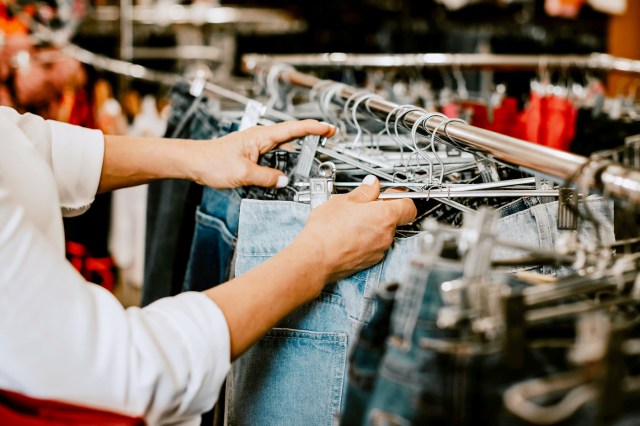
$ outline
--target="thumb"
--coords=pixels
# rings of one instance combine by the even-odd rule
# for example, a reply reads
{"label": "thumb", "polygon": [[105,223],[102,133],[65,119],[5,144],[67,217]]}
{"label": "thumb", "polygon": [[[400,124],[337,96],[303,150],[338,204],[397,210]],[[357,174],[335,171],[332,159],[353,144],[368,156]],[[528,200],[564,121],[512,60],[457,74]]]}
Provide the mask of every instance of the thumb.
{"label": "thumb", "polygon": [[377,199],[380,193],[380,185],[378,180],[375,176],[371,175],[367,175],[362,182],[359,187],[349,193],[348,198],[352,201],[362,203],[373,201]]}
{"label": "thumb", "polygon": [[267,167],[257,165],[252,163],[249,167],[249,170],[246,179],[245,185],[253,185],[271,188],[284,188],[289,182],[289,178],[279,170]]}

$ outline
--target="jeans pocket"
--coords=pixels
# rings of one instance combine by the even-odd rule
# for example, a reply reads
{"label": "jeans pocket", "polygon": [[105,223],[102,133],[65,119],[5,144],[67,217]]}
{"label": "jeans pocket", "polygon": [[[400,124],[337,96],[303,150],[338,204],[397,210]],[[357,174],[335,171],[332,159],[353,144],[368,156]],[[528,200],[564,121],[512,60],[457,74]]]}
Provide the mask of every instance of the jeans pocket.
{"label": "jeans pocket", "polygon": [[223,221],[215,217],[205,214],[199,208],[196,214],[196,225],[189,260],[185,277],[184,291],[203,291],[228,280],[231,263],[236,244],[236,237],[232,235]]}
{"label": "jeans pocket", "polygon": [[259,342],[238,360],[234,363],[230,385],[227,391],[228,410],[227,417],[229,425],[331,425],[336,423],[341,409],[345,381],[347,357],[347,333],[315,332],[280,328],[272,330]]}

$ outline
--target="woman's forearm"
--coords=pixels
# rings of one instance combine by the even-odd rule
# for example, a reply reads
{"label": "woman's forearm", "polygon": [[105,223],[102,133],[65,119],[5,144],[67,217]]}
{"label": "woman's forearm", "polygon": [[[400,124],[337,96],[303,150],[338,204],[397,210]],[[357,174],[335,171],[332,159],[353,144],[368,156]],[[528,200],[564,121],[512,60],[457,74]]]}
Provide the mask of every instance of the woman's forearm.
{"label": "woman's forearm", "polygon": [[120,136],[105,136],[103,167],[98,192],[105,192],[115,189],[147,183],[157,179],[172,178],[188,179],[213,188],[234,188],[239,186],[256,185],[266,187],[284,186],[288,181],[280,170],[257,166],[259,156],[286,142],[312,134],[330,137],[337,131],[333,126],[313,120],[304,120],[280,123],[270,126],[255,126],[244,131],[231,133],[215,140],[185,140]]}
{"label": "woman's forearm", "polygon": [[205,292],[220,308],[224,314],[229,328],[232,360],[238,357],[289,313],[318,296],[328,277],[322,266],[322,260],[317,258],[321,253],[310,240],[298,240],[277,255],[243,275]]}
{"label": "woman's forearm", "polygon": [[380,194],[379,182],[372,176],[365,179],[361,185],[349,194],[337,195],[322,205],[312,210],[303,229],[294,242],[278,254],[240,277],[205,292],[219,307],[225,315],[230,335],[231,358],[235,359],[286,316],[302,305],[317,297],[325,284],[337,281],[381,261],[394,239],[396,225],[412,222],[416,215],[416,207],[410,199],[374,202]]}
{"label": "woman's forearm", "polygon": [[202,144],[204,141],[121,136],[105,135],[105,152],[98,194],[120,188],[133,186],[150,182],[154,180],[168,178],[193,179],[191,163],[194,150],[198,149],[197,145]]}

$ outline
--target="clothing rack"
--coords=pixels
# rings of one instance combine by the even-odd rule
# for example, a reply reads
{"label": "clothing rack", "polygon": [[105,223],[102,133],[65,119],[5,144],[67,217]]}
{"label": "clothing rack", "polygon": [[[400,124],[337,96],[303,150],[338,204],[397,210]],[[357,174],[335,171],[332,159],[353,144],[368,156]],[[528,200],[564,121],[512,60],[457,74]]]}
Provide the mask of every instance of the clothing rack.
{"label": "clothing rack", "polygon": [[[183,82],[191,84],[200,84],[202,91],[234,101],[245,106],[252,100],[244,96],[231,90],[208,81],[202,77],[189,78],[181,75],[149,69],[149,68],[126,61],[109,58],[105,56],[96,54],[73,44],[68,44],[61,49],[71,56],[84,64],[89,65],[97,69],[109,72],[122,76],[134,79],[138,79],[170,87],[178,83]],[[265,117],[276,119],[282,121],[291,120],[296,118],[271,108],[265,107]]]}
{"label": "clothing rack", "polygon": [[[605,192],[609,195],[640,204],[640,172],[604,160],[590,161],[584,157],[546,147],[458,122],[453,122],[443,125],[445,119],[436,116],[422,123],[419,133],[426,135],[434,130],[445,139],[449,138],[489,157],[517,166],[528,171],[563,180],[576,178],[583,169],[590,169],[589,185]],[[70,44],[63,48],[69,54],[84,63],[99,69],[136,79],[141,79],[163,85],[172,86],[179,82],[195,83],[181,75],[152,70],[126,61],[117,60],[98,55],[74,45]],[[322,82],[317,77],[290,69],[279,70],[278,80],[296,87],[310,90]],[[249,98],[211,82],[202,81],[202,89],[207,92],[246,105],[251,101]],[[366,102],[368,110],[383,121],[394,110],[398,110],[398,105],[377,97],[373,97]],[[344,103],[359,90],[342,84],[332,101]],[[427,111],[411,111],[398,124],[409,130]],[[264,116],[279,120],[290,120],[294,117],[265,106]],[[270,65],[266,70],[261,67],[253,67],[253,73],[268,72]]]}
{"label": "clothing rack", "polygon": [[373,68],[377,69],[410,67],[419,68],[438,68],[447,67],[455,69],[462,68],[482,68],[496,70],[541,70],[546,68],[563,69],[577,68],[595,71],[603,71],[640,74],[640,61],[616,57],[610,55],[598,53],[587,55],[526,55],[504,54],[443,54],[437,53],[415,54],[359,54],[337,53],[325,53],[321,54],[293,54],[279,55],[245,54],[242,59],[244,69],[249,72],[253,72],[256,68],[279,64],[285,64],[297,67],[330,68]]}
{"label": "clothing rack", "polygon": [[[126,18],[133,23],[140,25],[151,25],[159,27],[167,27],[173,25],[209,26],[229,30],[242,34],[257,34],[261,35],[291,33],[302,32],[306,27],[306,23],[281,10],[269,8],[247,7],[213,6],[206,4],[197,4],[189,5],[156,3],[152,5],[128,5]],[[91,26],[113,24],[114,29],[121,19],[123,5],[118,6],[97,6],[91,11],[83,25],[85,31],[89,30]]]}
{"label": "clothing rack", "polygon": [[[635,203],[640,203],[640,171],[624,167],[611,162],[591,160],[581,156],[561,151],[458,122],[452,122],[440,116],[433,116],[427,120],[423,120],[427,111],[417,108],[407,113],[398,124],[409,131],[419,119],[422,123],[418,132],[426,136],[435,132],[445,140],[450,140],[486,157],[516,166],[528,172],[549,177],[561,181],[588,178],[588,185],[612,196]],[[280,65],[256,66],[252,71],[256,74],[275,75],[274,71],[278,71],[277,77],[279,81],[292,87],[310,90],[327,81],[291,68]],[[373,115],[383,121],[394,111],[399,111],[400,106],[376,96],[372,96],[364,102],[367,110]],[[327,82],[339,85],[332,102],[343,105],[348,100],[352,100],[363,92],[353,87],[336,82]]]}

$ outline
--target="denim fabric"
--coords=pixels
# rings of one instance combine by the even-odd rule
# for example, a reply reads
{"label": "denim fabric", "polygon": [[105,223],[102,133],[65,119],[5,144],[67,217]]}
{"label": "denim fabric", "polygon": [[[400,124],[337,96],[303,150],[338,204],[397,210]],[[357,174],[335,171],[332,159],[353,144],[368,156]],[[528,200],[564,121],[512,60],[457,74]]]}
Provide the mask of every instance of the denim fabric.
{"label": "denim fabric", "polygon": [[[299,309],[286,318],[236,362],[228,379],[227,394],[228,410],[227,415],[228,425],[277,425],[302,424],[325,425],[335,424],[344,403],[349,345],[353,343],[356,332],[364,321],[371,317],[371,305],[367,303],[382,282],[392,282],[391,277],[397,277],[417,240],[412,238],[400,243],[398,247],[387,255],[385,261],[339,282],[326,287],[317,299]],[[244,200],[241,207],[235,269],[236,275],[241,275],[274,255],[290,244],[303,227],[310,209],[308,205],[287,202]]]}
{"label": "denim fabric", "polygon": [[[378,372],[378,378],[365,416],[342,424],[349,425],[369,424],[377,425],[519,425],[503,408],[502,395],[509,386],[527,379],[542,377],[571,369],[567,361],[568,344],[535,349],[525,348],[524,369],[511,370],[496,348],[488,347],[468,338],[463,328],[442,330],[437,324],[438,313],[444,305],[440,291],[441,283],[462,277],[463,264],[445,259],[424,259],[413,261],[401,288],[392,317],[392,336],[387,340],[386,351]],[[508,285],[516,292],[527,286],[511,276],[494,275],[494,280]]]}
{"label": "denim fabric", "polygon": [[[149,184],[148,194],[144,282],[141,305],[145,306],[163,297],[178,294],[182,288],[192,239],[195,226],[194,213],[201,198],[202,190],[200,186],[190,181],[174,179],[168,179]],[[173,89],[171,98],[172,108],[166,133],[166,137],[173,137],[191,139],[209,139],[216,135],[218,128],[218,121],[212,116],[209,102],[205,97],[195,98],[188,93],[189,85],[179,84]]]}
{"label": "denim fabric", "polygon": [[[509,205],[505,206],[497,211],[500,216],[499,223],[497,227],[498,238],[507,241],[514,241],[547,250],[553,250],[563,234],[572,231],[562,231],[557,229],[558,207],[558,202],[541,203],[537,197],[520,199]],[[612,201],[599,197],[593,196],[588,198],[587,203],[589,210],[598,223],[599,237],[600,242],[610,244],[615,241],[614,228],[614,206]],[[579,216],[577,234],[579,242],[595,242],[595,228],[591,222]],[[522,254],[509,248],[497,247],[493,254],[494,259],[506,259],[515,255]],[[549,266],[544,266],[537,271],[547,274],[555,272],[561,275],[568,273],[567,268],[555,271]],[[581,204],[578,209],[584,214],[586,208]]]}
{"label": "denim fabric", "polygon": [[[381,263],[325,288],[320,297],[290,315],[234,364],[227,389],[228,419],[229,425],[259,424],[334,424],[344,404],[349,361],[348,354],[354,343],[357,330],[371,319],[373,307],[369,301],[382,283],[397,282],[409,261],[419,248],[420,235],[397,240]],[[244,200],[241,206],[235,270],[237,276],[253,268],[277,253],[289,244],[303,228],[310,206],[287,202]],[[548,210],[546,217],[526,211],[500,219],[497,227],[500,239],[523,242],[522,235],[533,236],[530,242],[537,245],[541,239],[552,244],[557,236],[549,224],[555,224],[553,208]],[[399,386],[397,396],[413,390]],[[503,251],[500,256],[513,256],[515,252]],[[607,203],[600,206],[605,210],[611,206]],[[536,236],[541,230],[546,233],[541,237]],[[603,237],[613,239],[612,233]],[[521,221],[520,214],[527,219]]]}
{"label": "denim fabric", "polygon": [[349,358],[350,364],[348,386],[343,413],[341,420],[341,424],[359,424],[365,415],[377,376],[378,367],[384,354],[384,345],[390,331],[390,320],[394,305],[398,284],[391,284],[382,287],[376,292],[375,296],[370,302],[372,306],[367,308],[373,312],[371,320],[363,326],[358,335],[356,344]]}
{"label": "denim fabric", "polygon": [[196,223],[184,283],[183,291],[203,291],[227,280],[236,242],[237,227],[241,197],[237,190],[220,190],[205,188],[203,191],[202,200],[196,212]]}
{"label": "denim fabric", "polygon": [[[462,274],[462,266],[439,258],[435,261],[415,262],[402,286],[395,304],[391,337],[387,341],[386,352],[379,368],[377,381],[364,416],[355,417],[345,412],[342,425],[480,425],[521,426],[531,425],[505,409],[503,401],[505,391],[514,385],[526,381],[574,371],[575,367],[569,361],[568,353],[575,338],[573,334],[574,323],[572,319],[550,321],[528,330],[527,335],[538,342],[524,348],[523,368],[514,369],[509,364],[508,355],[496,348],[468,338],[463,329],[439,330],[436,323],[437,314],[443,304],[439,292],[439,285]],[[622,403],[619,416],[601,421],[596,417],[597,410],[593,403],[586,405],[555,425],[562,426],[631,425],[640,423],[637,406],[637,395],[628,395]],[[509,275],[502,280],[517,292],[527,286]],[[636,375],[638,359],[636,355],[634,360],[628,359],[623,363],[631,375]],[[558,403],[558,393],[537,401],[541,404]],[[638,314],[630,313],[632,319]]]}
{"label": "denim fabric", "polygon": [[[439,289],[440,283],[459,277],[462,273],[462,265],[440,259],[432,264],[410,268],[408,282],[403,285],[393,313],[393,335],[387,342],[386,351],[378,372],[377,381],[364,417],[354,417],[345,412],[344,425],[368,424],[379,425],[476,425],[518,425],[523,423],[504,410],[501,396],[509,386],[528,379],[543,377],[572,369],[567,360],[567,347],[526,348],[524,355],[526,368],[512,372],[500,353],[480,353],[475,342],[465,342],[464,335],[456,330],[440,330],[436,324],[437,315],[442,305]],[[536,199],[522,199],[502,209],[496,230],[500,239],[553,249],[560,235],[556,227],[557,203],[542,204]],[[589,208],[600,223],[600,239],[606,242],[613,242],[613,204],[597,197],[589,200]],[[591,223],[580,221],[577,232],[583,242],[593,241],[593,227]],[[499,248],[493,258],[508,258],[518,254],[514,249]],[[551,330],[554,338],[563,333],[565,324],[554,324],[546,330]],[[512,289],[520,289],[523,285],[510,277],[505,279]]]}
{"label": "denim fabric", "polygon": [[[229,279],[233,255],[235,250],[240,210],[241,199],[292,200],[296,191],[291,187],[286,187],[281,189],[252,187],[244,187],[235,189],[221,190],[206,187],[203,191],[202,200],[196,214],[196,224],[184,284],[184,291],[202,291],[224,282]],[[290,181],[293,182],[292,175],[298,159],[298,153],[281,150],[274,150],[261,156],[259,160],[260,165],[280,170],[290,177]]]}

